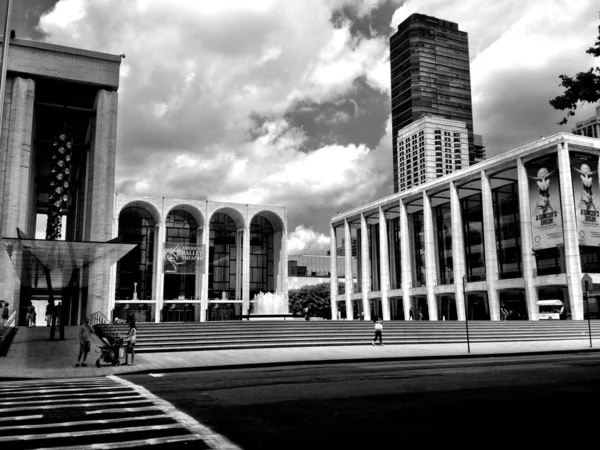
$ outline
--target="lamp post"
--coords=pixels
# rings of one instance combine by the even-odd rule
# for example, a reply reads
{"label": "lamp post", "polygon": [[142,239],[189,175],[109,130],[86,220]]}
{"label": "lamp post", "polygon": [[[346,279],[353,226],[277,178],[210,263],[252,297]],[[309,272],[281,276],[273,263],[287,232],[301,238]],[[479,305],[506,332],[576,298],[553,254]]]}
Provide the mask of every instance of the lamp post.
{"label": "lamp post", "polygon": [[469,338],[468,317],[468,302],[466,292],[466,284],[467,280],[466,279],[466,275],[463,275],[463,300],[465,308],[465,315],[466,335],[467,339],[468,353],[470,353],[470,342]]}

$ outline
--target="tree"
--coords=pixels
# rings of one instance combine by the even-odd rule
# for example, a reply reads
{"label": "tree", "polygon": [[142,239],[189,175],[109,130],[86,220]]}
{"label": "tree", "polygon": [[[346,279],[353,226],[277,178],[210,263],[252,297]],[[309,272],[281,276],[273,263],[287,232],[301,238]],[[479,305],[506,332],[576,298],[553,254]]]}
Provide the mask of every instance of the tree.
{"label": "tree", "polygon": [[[600,67],[591,67],[588,71],[577,73],[573,78],[566,75],[558,75],[561,80],[560,86],[565,88],[564,94],[558,96],[549,102],[553,108],[561,111],[568,110],[567,115],[557,124],[562,125],[567,123],[569,116],[574,116],[579,102],[588,103],[594,103],[600,101]],[[600,25],[598,29],[599,34],[598,39],[594,46],[589,48],[586,52],[596,57],[600,57]]]}
{"label": "tree", "polygon": [[304,286],[299,289],[293,289],[288,292],[289,304],[291,313],[295,315],[303,315],[304,308],[308,307],[311,316],[322,317],[327,319],[331,318],[331,311],[330,288],[329,283],[323,283],[315,285]]}

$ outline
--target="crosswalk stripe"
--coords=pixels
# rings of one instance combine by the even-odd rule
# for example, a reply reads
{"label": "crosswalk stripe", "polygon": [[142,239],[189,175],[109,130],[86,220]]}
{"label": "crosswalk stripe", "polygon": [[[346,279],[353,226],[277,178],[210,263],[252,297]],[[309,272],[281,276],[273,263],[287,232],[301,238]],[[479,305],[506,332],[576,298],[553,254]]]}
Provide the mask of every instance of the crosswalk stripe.
{"label": "crosswalk stripe", "polygon": [[161,398],[156,396],[145,388],[114,375],[109,375],[108,377],[130,387],[141,395],[147,398],[152,399],[154,404],[163,410],[166,415],[175,419],[186,427],[190,431],[195,434],[202,436],[203,441],[212,448],[217,449],[221,449],[242,450],[225,437],[215,432],[208,427],[200,423],[190,416],[181,411],[176,408],[172,404]]}
{"label": "crosswalk stripe", "polygon": [[[17,411],[36,410],[40,409],[44,410],[48,410],[57,409],[53,406],[23,406],[17,403],[14,408],[1,408],[0,413],[4,413],[8,412]],[[107,403],[114,405],[125,405],[135,403],[148,403],[150,400],[142,398],[143,399],[128,401],[130,402],[121,402],[111,401]],[[87,403],[73,403],[69,404],[65,404],[61,405],[61,408],[74,407],[72,408],[81,407],[98,406],[97,404]]]}
{"label": "crosswalk stripe", "polygon": [[110,434],[137,432],[153,430],[160,430],[169,429],[184,428],[182,425],[177,423],[178,424],[169,424],[150,426],[131,427],[81,431],[39,434],[33,434],[14,436],[0,437],[0,442],[13,441],[26,441],[36,439],[53,439],[79,437],[88,436]]}
{"label": "crosswalk stripe", "polygon": [[[96,402],[100,402],[115,399],[123,400],[133,398],[138,398],[138,395],[122,395],[124,396],[112,397],[103,397],[99,398],[83,397],[77,399],[83,401]],[[50,399],[34,399],[30,401],[33,403],[40,404],[47,403],[58,404],[62,402],[72,402],[73,399],[66,398],[62,399],[58,398],[52,398]],[[15,399],[15,401],[7,402],[0,402],[0,406],[5,405],[11,405],[18,401],[23,401],[20,399]]]}
{"label": "crosswalk stripe", "polygon": [[[84,445],[69,446],[45,448],[41,447],[35,450],[86,450],[90,449],[107,450],[138,447],[153,445],[168,444],[182,442],[187,442],[203,440],[202,436],[191,434],[187,436],[180,436],[156,438],[151,438],[143,440],[136,440],[114,443],[104,443]],[[219,447],[220,450],[234,450],[238,447]]]}
{"label": "crosswalk stripe", "polygon": [[[99,424],[122,423],[124,419],[120,418],[115,418],[113,419],[101,419],[54,423],[46,423],[36,424],[35,427],[39,429],[48,428],[57,428],[73,426],[90,425]],[[25,430],[31,429],[32,425],[15,425],[8,427],[0,427],[0,431]],[[164,416],[157,416],[149,415],[147,416],[138,416],[130,420],[137,421],[159,419],[164,418]],[[44,417],[41,415],[37,416],[22,416],[28,419],[36,418],[40,419]],[[11,420],[15,420],[15,417],[11,417]]]}

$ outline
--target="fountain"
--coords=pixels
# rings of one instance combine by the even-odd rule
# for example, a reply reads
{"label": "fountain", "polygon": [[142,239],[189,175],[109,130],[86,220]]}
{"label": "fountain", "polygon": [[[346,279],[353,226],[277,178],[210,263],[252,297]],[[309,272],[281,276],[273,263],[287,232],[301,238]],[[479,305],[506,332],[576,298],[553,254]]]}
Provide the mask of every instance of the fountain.
{"label": "fountain", "polygon": [[[263,316],[262,318],[269,318],[264,316],[275,315],[273,316],[280,315],[289,314],[289,308],[287,294],[280,292],[273,293],[269,292],[265,293],[261,292],[255,295],[253,310],[250,314],[251,315]],[[273,317],[274,319],[281,317]]]}

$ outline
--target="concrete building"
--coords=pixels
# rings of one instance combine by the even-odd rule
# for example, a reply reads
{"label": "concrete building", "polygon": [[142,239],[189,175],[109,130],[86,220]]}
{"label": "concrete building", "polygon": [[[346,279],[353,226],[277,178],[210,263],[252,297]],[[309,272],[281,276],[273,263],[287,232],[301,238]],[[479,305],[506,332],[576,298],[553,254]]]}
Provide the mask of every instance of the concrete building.
{"label": "concrete building", "polygon": [[572,130],[573,134],[592,137],[596,138],[600,138],[600,106],[596,106],[596,115],[588,119],[583,121],[577,122],[575,126]]}
{"label": "concrete building", "polygon": [[[151,197],[134,197],[117,194],[114,203],[112,237],[121,237],[126,242],[138,245],[112,268],[106,310],[117,318],[124,319],[129,311],[134,310],[137,321],[185,321],[232,320],[251,311],[254,297],[262,293],[279,293],[279,301],[287,303],[287,213],[284,207]],[[182,261],[176,261],[182,255],[188,255]]]}
{"label": "concrete building", "polygon": [[435,117],[423,117],[398,131],[397,150],[397,158],[399,179],[398,180],[400,192],[453,172],[469,165],[468,133],[464,122],[457,121]]}
{"label": "concrete building", "polygon": [[468,136],[469,159],[471,165],[486,156],[481,147],[476,154],[474,143],[468,42],[468,33],[458,30],[458,24],[421,14],[412,14],[398,26],[398,31],[390,38],[391,94],[394,182],[394,192],[398,192],[400,188],[398,162],[400,158],[397,152],[399,138],[398,133],[401,129],[425,116],[435,116],[465,122]]}
{"label": "concrete building", "polygon": [[[593,193],[600,190],[598,179],[600,139],[560,133],[407,190],[336,215],[331,220],[331,253],[335,250],[343,237],[347,243],[354,232],[359,239],[356,274],[352,270],[351,258],[345,257],[345,291],[338,292],[337,258],[331,261],[332,317],[336,319],[338,308],[345,309],[347,318],[356,317],[356,310],[364,311],[366,320],[378,315],[387,320],[407,320],[412,315],[415,319],[434,320],[502,320],[501,306],[511,311],[509,319],[539,320],[538,300],[560,300],[563,304],[562,318],[580,320],[585,317],[581,278],[587,272],[596,284],[600,284],[600,213]],[[589,305],[591,315],[597,317],[600,310],[594,291]],[[352,277],[358,278],[357,287],[353,286]]]}
{"label": "concrete building", "polygon": [[[119,72],[121,60],[119,56],[11,38],[7,62],[7,76],[0,146],[0,233],[7,250],[0,252],[0,290],[3,296],[18,313],[18,319],[23,325],[25,307],[31,301],[37,305],[38,317],[43,317],[50,286],[64,306],[64,322],[76,324],[82,316],[101,308],[109,273],[95,272],[85,261],[101,250],[99,245],[63,246],[64,254],[55,249],[63,244],[34,244],[25,238],[34,236],[37,222],[47,216],[58,222],[58,229],[48,226],[49,233],[60,233],[61,216],[67,222],[63,235],[69,241],[104,243],[111,239],[113,202]],[[105,262],[126,248],[107,243],[103,251],[111,247],[115,252]]]}
{"label": "concrete building", "polygon": [[[330,279],[331,255],[290,255],[288,258],[288,289],[298,289],[304,286],[315,285],[323,283],[328,283]],[[344,260],[343,256],[337,256],[338,272],[338,278],[344,278],[344,271],[343,264]]]}

